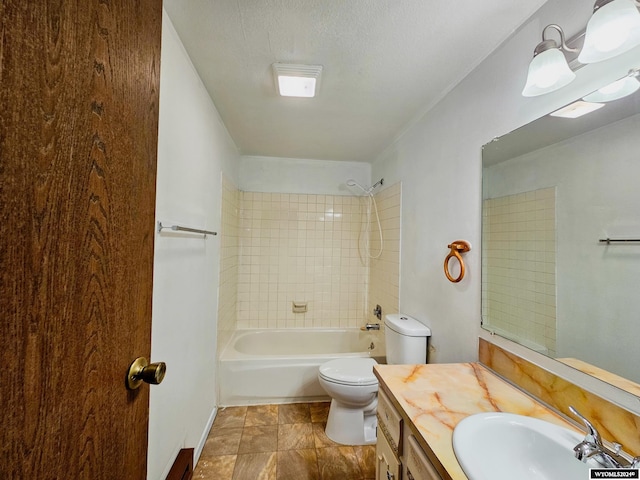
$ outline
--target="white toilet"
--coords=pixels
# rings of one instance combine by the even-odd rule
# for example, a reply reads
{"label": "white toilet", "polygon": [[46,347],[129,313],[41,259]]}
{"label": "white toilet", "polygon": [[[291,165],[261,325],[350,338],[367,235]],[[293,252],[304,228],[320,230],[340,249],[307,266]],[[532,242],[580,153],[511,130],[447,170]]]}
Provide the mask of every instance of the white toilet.
{"label": "white toilet", "polygon": [[[373,366],[378,363],[372,358],[362,357],[354,357],[328,361],[319,367],[318,377],[320,384],[332,399],[325,432],[330,439],[338,443],[348,445],[363,445],[375,443],[377,422],[376,414],[378,382],[373,373]],[[388,364],[426,364],[428,338],[432,335],[430,329],[415,319],[403,314],[393,314],[385,316],[385,339]]]}

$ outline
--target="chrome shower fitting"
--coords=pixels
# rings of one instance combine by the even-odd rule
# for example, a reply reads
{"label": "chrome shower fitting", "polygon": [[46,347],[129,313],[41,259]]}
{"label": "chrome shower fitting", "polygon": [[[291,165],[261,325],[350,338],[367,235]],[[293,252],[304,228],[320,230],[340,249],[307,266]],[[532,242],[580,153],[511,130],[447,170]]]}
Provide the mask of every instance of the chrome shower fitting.
{"label": "chrome shower fitting", "polygon": [[363,327],[361,327],[361,330],[369,331],[372,330],[380,330],[380,324],[378,323],[368,323]]}
{"label": "chrome shower fitting", "polygon": [[354,180],[350,179],[346,181],[346,185],[350,187],[357,187],[362,190],[365,195],[371,195],[371,193],[376,187],[381,186],[384,184],[384,178],[381,178],[379,181],[367,189]]}

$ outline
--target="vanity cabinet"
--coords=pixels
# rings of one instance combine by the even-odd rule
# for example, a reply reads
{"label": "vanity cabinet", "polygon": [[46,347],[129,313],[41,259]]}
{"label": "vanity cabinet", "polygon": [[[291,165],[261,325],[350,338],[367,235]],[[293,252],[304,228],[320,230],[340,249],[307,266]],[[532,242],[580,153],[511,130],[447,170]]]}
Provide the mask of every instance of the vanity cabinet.
{"label": "vanity cabinet", "polygon": [[376,480],[401,480],[401,475],[402,467],[399,460],[385,435],[378,435],[376,446]]}
{"label": "vanity cabinet", "polygon": [[441,480],[441,477],[417,441],[411,429],[410,421],[404,419],[391,402],[384,391],[380,388],[378,396],[378,432],[376,448],[376,480]]}
{"label": "vanity cabinet", "polygon": [[409,434],[405,445],[404,456],[403,454],[404,464],[403,470],[405,480],[441,480],[441,477],[432,463],[422,449],[413,435]]}
{"label": "vanity cabinet", "polygon": [[378,395],[378,406],[377,410],[378,424],[376,450],[376,480],[400,480],[402,468],[400,460],[403,423],[402,417],[391,403],[386,394],[380,389]]}
{"label": "vanity cabinet", "polygon": [[398,458],[402,453],[401,448],[403,425],[403,418],[393,405],[387,395],[380,388],[378,395],[378,405],[377,410],[378,424],[378,428],[388,440],[395,454]]}

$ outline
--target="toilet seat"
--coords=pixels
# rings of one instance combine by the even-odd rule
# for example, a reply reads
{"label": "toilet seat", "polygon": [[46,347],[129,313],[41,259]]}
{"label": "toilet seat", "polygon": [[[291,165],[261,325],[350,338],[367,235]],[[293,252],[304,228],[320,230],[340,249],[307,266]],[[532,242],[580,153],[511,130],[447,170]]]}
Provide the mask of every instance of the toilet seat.
{"label": "toilet seat", "polygon": [[329,361],[320,366],[319,371],[319,376],[328,382],[344,385],[363,386],[370,386],[377,385],[378,381],[373,372],[373,366],[378,364],[375,359],[366,357],[355,357],[351,358],[338,359]]}

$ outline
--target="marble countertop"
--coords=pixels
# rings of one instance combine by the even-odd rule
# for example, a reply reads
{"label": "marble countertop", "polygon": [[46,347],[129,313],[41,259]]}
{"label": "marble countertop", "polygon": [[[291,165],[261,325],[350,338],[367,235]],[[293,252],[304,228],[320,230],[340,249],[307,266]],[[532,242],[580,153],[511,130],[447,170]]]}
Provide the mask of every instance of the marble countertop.
{"label": "marble countertop", "polygon": [[557,358],[557,360],[563,363],[612,385],[628,392],[636,396],[640,397],[640,384],[634,382],[583,361],[575,358]]}
{"label": "marble countertop", "polygon": [[456,364],[391,365],[378,365],[374,367],[374,373],[402,415],[413,423],[414,431],[419,432],[418,441],[429,457],[435,457],[452,480],[467,479],[455,456],[452,445],[452,433],[457,423],[467,416],[484,412],[499,411],[539,418],[559,425],[579,431],[560,416],[499,377],[479,363],[460,363]]}

